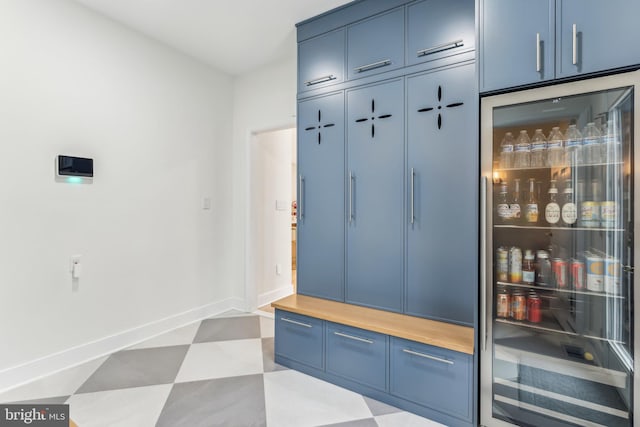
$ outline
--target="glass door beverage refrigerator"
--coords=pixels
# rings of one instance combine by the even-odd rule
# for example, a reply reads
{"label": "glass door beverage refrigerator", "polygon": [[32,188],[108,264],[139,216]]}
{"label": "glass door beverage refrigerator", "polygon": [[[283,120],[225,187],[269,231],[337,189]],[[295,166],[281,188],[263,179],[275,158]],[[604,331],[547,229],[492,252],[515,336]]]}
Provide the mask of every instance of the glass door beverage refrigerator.
{"label": "glass door beverage refrigerator", "polygon": [[637,204],[635,194],[638,183],[634,170],[638,161],[634,143],[640,140],[638,115],[640,70],[585,80],[481,98],[482,224],[480,363],[481,424],[487,426],[632,426],[639,393],[634,374],[636,367],[637,320],[634,312],[636,295],[634,274],[636,238],[633,233]]}

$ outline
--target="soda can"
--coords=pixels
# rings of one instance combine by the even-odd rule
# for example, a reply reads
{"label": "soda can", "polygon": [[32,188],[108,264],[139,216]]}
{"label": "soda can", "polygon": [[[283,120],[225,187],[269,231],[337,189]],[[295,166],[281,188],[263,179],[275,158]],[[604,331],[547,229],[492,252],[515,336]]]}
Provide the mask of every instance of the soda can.
{"label": "soda can", "polygon": [[583,290],[585,287],[584,278],[585,266],[584,262],[576,259],[572,259],[570,270],[571,272],[571,282],[573,289],[578,290]]}
{"label": "soda can", "polygon": [[527,300],[527,321],[534,323],[540,323],[542,320],[541,303],[541,299],[537,294],[533,293],[534,294],[530,294]]}
{"label": "soda can", "polygon": [[599,292],[604,292],[604,262],[603,258],[594,254],[589,253],[586,257],[586,283],[588,291]]}
{"label": "soda can", "polygon": [[568,261],[561,258],[554,258],[552,261],[552,270],[555,284],[557,288],[562,289],[567,289],[568,285],[567,280],[568,276],[567,272],[568,268]]}
{"label": "soda can", "polygon": [[586,201],[581,204],[580,209],[580,222],[583,227],[596,228],[600,226],[600,203],[593,201]]}
{"label": "soda can", "polygon": [[616,295],[620,294],[621,265],[618,258],[611,257],[607,257],[604,261],[604,285],[606,293]]}
{"label": "soda can", "polygon": [[512,317],[516,320],[521,321],[526,320],[527,316],[526,315],[526,310],[527,306],[526,297],[523,292],[516,292],[512,297]]}
{"label": "soda can", "polygon": [[509,254],[508,250],[504,247],[500,247],[497,249],[496,260],[496,273],[497,281],[506,282],[508,281],[509,271]]}
{"label": "soda can", "polygon": [[502,289],[498,291],[496,306],[496,313],[497,317],[502,318],[508,318],[510,314],[511,308],[511,302],[510,295],[506,289]]}
{"label": "soda can", "polygon": [[600,214],[601,226],[604,228],[614,228],[616,224],[616,220],[618,212],[618,204],[614,201],[603,201],[600,205]]}

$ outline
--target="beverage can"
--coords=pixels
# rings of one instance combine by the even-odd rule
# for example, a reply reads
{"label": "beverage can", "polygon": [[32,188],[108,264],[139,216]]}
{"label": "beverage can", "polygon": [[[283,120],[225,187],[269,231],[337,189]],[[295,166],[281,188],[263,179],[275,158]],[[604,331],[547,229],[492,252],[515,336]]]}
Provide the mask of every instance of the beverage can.
{"label": "beverage can", "polygon": [[578,290],[583,290],[585,286],[584,282],[584,278],[585,264],[581,260],[573,259],[571,263],[571,282],[573,289]]}
{"label": "beverage can", "polygon": [[518,291],[513,295],[511,300],[512,304],[512,316],[514,319],[519,321],[526,320],[526,297],[523,292]]}
{"label": "beverage can", "polygon": [[586,201],[581,204],[580,209],[580,223],[585,227],[592,228],[596,228],[600,226],[600,203],[593,201]]}
{"label": "beverage can", "polygon": [[605,201],[600,203],[600,216],[601,226],[605,228],[614,228],[616,224],[616,220],[618,212],[618,204],[614,201]]}
{"label": "beverage can", "polygon": [[528,296],[527,302],[527,321],[534,323],[539,323],[542,321],[541,302],[540,298],[537,294],[533,293]]}
{"label": "beverage can", "polygon": [[604,261],[602,257],[589,253],[586,257],[586,278],[587,290],[595,292],[604,292]]}
{"label": "beverage can", "polygon": [[522,280],[522,252],[520,248],[516,247],[512,247],[510,250],[510,259],[509,263],[510,281],[513,283],[520,283]]}
{"label": "beverage can", "polygon": [[497,281],[506,282],[508,281],[509,265],[509,253],[507,249],[503,247],[498,247],[496,255],[496,275]]}
{"label": "beverage can", "polygon": [[540,286],[544,286],[548,287],[552,285],[552,273],[551,264],[549,258],[549,252],[542,250],[538,250],[536,254],[536,283]]}
{"label": "beverage can", "polygon": [[568,273],[567,275],[568,266],[568,261],[561,258],[554,258],[552,261],[552,270],[553,274],[554,282],[557,288],[562,289],[567,289],[568,285],[567,281]]}
{"label": "beverage can", "polygon": [[620,294],[621,264],[618,258],[612,257],[607,257],[604,261],[604,285],[606,293],[616,295]]}
{"label": "beverage can", "polygon": [[508,318],[510,314],[511,306],[510,296],[506,289],[500,289],[497,295],[496,308],[496,313],[497,317],[502,318]]}

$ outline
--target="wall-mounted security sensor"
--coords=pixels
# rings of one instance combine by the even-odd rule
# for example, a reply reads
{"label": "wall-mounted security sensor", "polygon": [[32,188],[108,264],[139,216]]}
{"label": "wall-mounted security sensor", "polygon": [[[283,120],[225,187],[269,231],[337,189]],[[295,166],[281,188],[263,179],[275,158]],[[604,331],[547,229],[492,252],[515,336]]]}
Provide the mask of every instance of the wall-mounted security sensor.
{"label": "wall-mounted security sensor", "polygon": [[91,182],[93,177],[93,158],[87,158],[77,157],[62,155],[58,155],[56,159],[56,175],[57,181],[76,183]]}

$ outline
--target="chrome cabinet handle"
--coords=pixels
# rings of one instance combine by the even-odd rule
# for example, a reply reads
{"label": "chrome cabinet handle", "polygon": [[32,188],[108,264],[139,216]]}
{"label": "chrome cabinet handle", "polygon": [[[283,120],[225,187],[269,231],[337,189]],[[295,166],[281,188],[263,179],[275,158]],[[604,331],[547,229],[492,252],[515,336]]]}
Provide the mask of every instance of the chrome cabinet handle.
{"label": "chrome cabinet handle", "polygon": [[539,72],[541,71],[541,46],[540,33],[536,33],[536,71]]}
{"label": "chrome cabinet handle", "polygon": [[287,318],[281,317],[281,320],[285,322],[308,328],[312,328],[312,325],[301,322],[300,322],[293,320]]}
{"label": "chrome cabinet handle", "polygon": [[329,75],[323,76],[316,79],[309,80],[304,82],[305,86],[310,86],[334,80],[338,77],[332,74]]}
{"label": "chrome cabinet handle", "polygon": [[480,275],[481,285],[481,300],[480,304],[481,310],[481,333],[482,351],[486,351],[487,335],[487,330],[486,309],[487,299],[486,295],[487,289],[487,280],[486,276],[487,272],[487,253],[486,249],[487,229],[486,219],[487,211],[487,177],[483,176],[481,180],[481,198],[480,219],[481,241],[480,263],[481,269]]}
{"label": "chrome cabinet handle", "polygon": [[573,24],[572,27],[572,63],[573,65],[577,65],[578,60],[577,55],[577,24]]}
{"label": "chrome cabinet handle", "polygon": [[386,59],[384,60],[356,67],[354,69],[355,72],[359,73],[383,67],[391,64],[391,60],[390,59]]}
{"label": "chrome cabinet handle", "polygon": [[450,365],[454,365],[453,361],[423,353],[414,351],[409,349],[403,349],[402,351],[409,354],[425,358],[443,363],[449,364]]}
{"label": "chrome cabinet handle", "polygon": [[414,168],[411,168],[411,195],[410,202],[411,204],[410,209],[411,207],[410,222],[412,224],[414,224],[415,215],[414,212],[414,183],[415,173]]}
{"label": "chrome cabinet handle", "polygon": [[354,218],[353,213],[353,184],[354,178],[351,170],[349,173],[349,223],[351,223],[352,222]]}
{"label": "chrome cabinet handle", "polygon": [[451,42],[446,43],[429,48],[418,50],[416,53],[418,57],[426,56],[447,50],[463,46],[463,39],[459,39]]}
{"label": "chrome cabinet handle", "polygon": [[303,175],[299,175],[299,192],[298,213],[298,218],[301,222],[303,220],[304,216],[303,205],[304,207],[304,181],[305,179]]}
{"label": "chrome cabinet handle", "polygon": [[362,338],[355,336],[339,332],[334,332],[334,335],[357,341],[362,342],[369,344],[373,344],[373,340]]}

